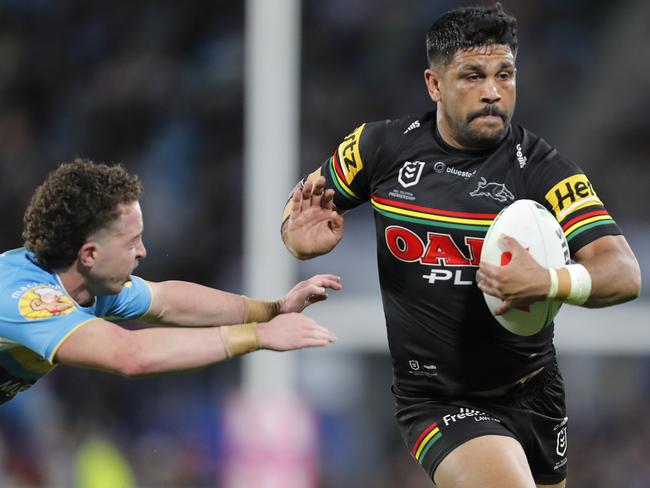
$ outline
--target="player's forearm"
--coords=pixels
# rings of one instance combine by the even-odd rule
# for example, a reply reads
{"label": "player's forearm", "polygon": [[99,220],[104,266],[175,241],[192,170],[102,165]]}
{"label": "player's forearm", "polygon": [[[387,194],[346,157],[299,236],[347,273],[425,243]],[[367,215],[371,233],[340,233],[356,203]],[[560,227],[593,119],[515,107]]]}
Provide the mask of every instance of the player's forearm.
{"label": "player's forearm", "polygon": [[268,321],[279,313],[279,301],[262,301],[192,283],[179,281],[168,281],[151,284],[154,292],[154,302],[148,317],[148,321],[181,326],[204,326],[227,325],[238,323],[257,322]]}
{"label": "player's forearm", "polygon": [[316,250],[314,244],[304,241],[305,240],[300,241],[292,238],[291,232],[283,229],[282,234],[282,241],[289,252],[295,257],[301,260],[308,260],[329,253],[333,248]]}
{"label": "player's forearm", "polygon": [[128,377],[138,377],[173,372],[185,371],[204,367],[224,360],[234,356],[238,356],[261,348],[255,324],[240,324],[242,325],[190,329],[170,328],[156,328],[144,329],[131,332],[130,347],[120,349],[115,360],[115,368],[118,373]]}
{"label": "player's forearm", "polygon": [[580,262],[588,269],[592,282],[591,294],[583,306],[591,308],[603,307],[621,303],[635,299],[639,296],[641,285],[641,278],[639,266],[633,255],[613,250],[595,255],[588,260]]}

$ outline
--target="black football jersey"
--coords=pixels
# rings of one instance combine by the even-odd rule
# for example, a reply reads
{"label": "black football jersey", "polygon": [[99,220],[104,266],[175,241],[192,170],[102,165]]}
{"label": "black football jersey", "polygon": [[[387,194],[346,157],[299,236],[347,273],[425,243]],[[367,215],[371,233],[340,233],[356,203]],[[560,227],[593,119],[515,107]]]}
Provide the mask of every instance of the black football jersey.
{"label": "black football jersey", "polygon": [[572,253],[601,236],[621,234],[620,230],[606,210],[583,171],[536,135],[519,126],[511,126],[498,147],[482,152],[460,151],[445,144],[437,132],[434,111],[423,116],[363,124],[348,136],[320,169],[327,181],[327,187],[335,190],[334,202],[339,209],[347,210],[369,201],[375,216],[378,268],[396,391],[408,395],[453,395],[489,389],[509,383],[550,362],[554,356],[552,324],[531,337],[517,336],[504,329],[492,316],[475,281],[483,240],[491,223],[499,211],[517,199],[533,199],[551,210],[563,228]]}

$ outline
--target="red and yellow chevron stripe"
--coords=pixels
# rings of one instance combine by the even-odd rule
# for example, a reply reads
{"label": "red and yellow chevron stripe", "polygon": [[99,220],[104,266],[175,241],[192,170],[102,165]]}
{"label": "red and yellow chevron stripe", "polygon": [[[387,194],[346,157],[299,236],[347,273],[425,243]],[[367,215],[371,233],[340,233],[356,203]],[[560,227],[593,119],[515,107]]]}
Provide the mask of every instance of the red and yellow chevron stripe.
{"label": "red and yellow chevron stripe", "polygon": [[418,438],[413,447],[411,453],[420,464],[430,448],[443,436],[436,421],[426,428]]}
{"label": "red and yellow chevron stripe", "polygon": [[399,201],[383,198],[373,195],[371,198],[371,204],[376,211],[384,215],[395,219],[435,226],[444,227],[458,228],[466,230],[486,231],[496,216],[496,214],[462,212],[430,208]]}
{"label": "red and yellow chevron stripe", "polygon": [[587,230],[600,225],[611,224],[615,224],[615,221],[611,217],[606,210],[602,209],[586,213],[570,219],[561,225],[567,239],[568,240]]}

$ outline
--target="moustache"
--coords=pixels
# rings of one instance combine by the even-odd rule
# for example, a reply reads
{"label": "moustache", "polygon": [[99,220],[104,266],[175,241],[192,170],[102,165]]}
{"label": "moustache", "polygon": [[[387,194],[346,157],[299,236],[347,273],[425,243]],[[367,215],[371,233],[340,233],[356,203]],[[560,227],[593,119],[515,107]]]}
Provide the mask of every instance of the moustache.
{"label": "moustache", "polygon": [[496,116],[501,117],[505,124],[508,119],[508,114],[504,111],[498,107],[494,105],[487,105],[482,109],[468,114],[467,119],[468,123],[477,118],[483,116]]}

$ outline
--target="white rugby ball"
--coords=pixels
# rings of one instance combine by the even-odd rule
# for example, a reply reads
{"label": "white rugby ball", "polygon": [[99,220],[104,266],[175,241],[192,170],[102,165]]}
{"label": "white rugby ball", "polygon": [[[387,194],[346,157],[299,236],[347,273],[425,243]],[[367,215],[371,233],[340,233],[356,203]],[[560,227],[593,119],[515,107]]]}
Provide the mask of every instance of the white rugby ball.
{"label": "white rugby ball", "polygon": [[[512,256],[500,241],[501,234],[506,234],[517,240],[541,266],[553,269],[570,263],[570,253],[563,230],[552,214],[540,204],[532,200],[522,199],[514,202],[499,213],[489,228],[483,243],[480,261],[499,266],[507,266]],[[494,310],[502,303],[501,299],[484,293],[486,303],[495,318],[504,328],[517,335],[528,336],[535,334],[551,323],[563,302],[553,299],[535,302],[526,307],[512,309],[501,315],[494,315]]]}

